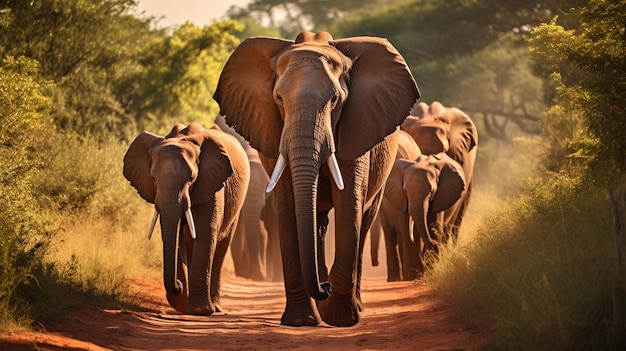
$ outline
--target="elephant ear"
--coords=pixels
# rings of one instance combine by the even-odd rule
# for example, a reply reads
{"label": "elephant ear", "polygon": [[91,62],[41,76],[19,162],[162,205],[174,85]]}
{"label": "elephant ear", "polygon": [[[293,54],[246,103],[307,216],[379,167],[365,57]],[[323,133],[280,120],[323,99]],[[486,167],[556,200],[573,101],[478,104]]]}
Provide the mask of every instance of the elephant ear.
{"label": "elephant ear", "polygon": [[370,37],[359,37],[332,41],[331,44],[354,62],[349,73],[348,98],[343,107],[342,113],[337,126],[336,135],[337,152],[339,157],[346,160],[353,159],[360,156],[380,142],[401,124],[420,95],[414,79],[404,59],[398,52],[386,39]]}
{"label": "elephant ear", "polygon": [[445,112],[450,115],[450,128],[449,139],[450,147],[448,153],[450,157],[462,165],[468,154],[477,144],[478,140],[478,135],[476,127],[470,117],[457,108],[450,108]]}
{"label": "elephant ear", "polygon": [[125,177],[137,191],[143,199],[150,203],[154,203],[156,191],[150,172],[151,166],[151,158],[150,149],[155,143],[163,140],[163,137],[144,131],[132,142],[124,157],[124,164],[123,173]]}
{"label": "elephant ear", "polygon": [[386,182],[384,192],[384,196],[395,209],[402,212],[408,211],[407,197],[403,188],[404,180],[404,173],[406,168],[411,166],[414,162],[404,159],[396,159]]}
{"label": "elephant ear", "polygon": [[430,156],[430,163],[440,170],[438,185],[437,190],[433,196],[430,207],[434,213],[442,212],[451,207],[457,201],[461,198],[466,189],[466,184],[463,170],[459,163],[454,160],[444,153]]}
{"label": "elephant ear", "polygon": [[277,158],[283,123],[279,110],[273,98],[274,76],[272,58],[285,49],[293,44],[293,41],[271,38],[257,37],[247,39],[239,45],[231,55],[221,73],[215,93],[213,97],[220,106],[220,114],[224,116],[227,123],[246,139],[253,147],[266,156]]}
{"label": "elephant ear", "polygon": [[186,138],[200,145],[201,151],[200,151],[198,175],[193,187],[191,194],[191,202],[195,205],[205,204],[212,198],[215,193],[223,187],[225,182],[233,173],[233,169],[227,149],[224,143],[220,138],[219,134],[223,132],[215,130],[206,130],[190,136]]}
{"label": "elephant ear", "polygon": [[181,133],[185,128],[184,124],[178,123],[175,125],[174,125],[170,132],[165,136],[165,139],[168,139],[180,136]]}

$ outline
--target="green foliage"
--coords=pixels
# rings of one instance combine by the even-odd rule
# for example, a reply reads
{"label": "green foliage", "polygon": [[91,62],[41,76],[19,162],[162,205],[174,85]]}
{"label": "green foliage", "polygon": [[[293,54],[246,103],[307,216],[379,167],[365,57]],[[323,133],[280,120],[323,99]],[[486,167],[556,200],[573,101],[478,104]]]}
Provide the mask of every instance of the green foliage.
{"label": "green foliage", "polygon": [[114,81],[132,71],[134,58],[142,48],[149,35],[149,23],[125,13],[135,5],[135,0],[100,0],[94,1],[72,0],[43,0],[39,1],[5,1],[0,4],[3,28],[0,32],[0,55],[26,56],[40,62],[43,77],[55,82],[58,90],[55,96],[52,116],[58,128],[96,135],[105,132],[119,134],[132,120],[112,93]]}
{"label": "green foliage", "polygon": [[35,136],[43,130],[46,125],[44,117],[46,110],[50,105],[50,99],[45,96],[45,84],[40,84],[37,80],[38,67],[37,62],[22,57],[18,58],[6,57],[0,65],[0,326],[7,326],[12,324],[15,315],[20,316],[25,305],[16,292],[17,288],[31,277],[33,268],[40,263],[49,245],[53,233],[47,229],[45,221],[38,215],[40,209],[32,191],[30,180],[34,167],[40,163],[39,155],[32,153],[35,148]]}
{"label": "green foliage", "polygon": [[[624,66],[625,1],[593,1],[533,30],[530,42],[532,56],[537,63],[536,72],[553,79],[546,87],[545,101],[553,105],[541,116],[545,138],[541,164],[547,175],[530,183],[519,198],[510,198],[493,207],[489,215],[482,218],[464,245],[444,251],[427,278],[442,293],[457,303],[470,319],[495,330],[494,349],[529,349],[616,350],[626,348],[626,263],[623,258],[625,248],[621,238],[623,231],[619,225],[625,221],[624,168],[626,138],[624,120]],[[612,202],[607,201],[607,183],[611,189]]]}
{"label": "green foliage", "polygon": [[65,306],[64,299],[75,299],[76,293],[124,300],[127,278],[135,276],[153,276],[160,264],[158,241],[147,243],[144,235],[135,235],[146,230],[147,221],[135,222],[133,218],[149,218],[149,206],[138,196],[122,175],[121,163],[129,141],[141,127],[162,133],[175,122],[199,121],[210,127],[218,106],[210,99],[222,66],[238,42],[234,34],[242,29],[236,21],[218,22],[204,28],[185,25],[172,32],[151,29],[151,20],[139,19],[128,13],[137,5],[135,0],[43,0],[39,1],[0,1],[0,118],[0,324],[5,327],[15,322],[28,323],[35,312],[44,310],[47,303]]}
{"label": "green foliage", "polygon": [[[517,200],[509,200],[483,219],[471,240],[466,240],[462,246],[444,251],[428,277],[429,282],[459,306],[470,320],[485,327],[494,325],[495,331],[494,348],[525,350],[547,349],[572,350],[621,350],[626,344],[626,261],[617,259],[617,248],[624,249],[623,245],[617,246],[613,233],[611,213],[603,189],[571,181],[566,178],[555,178],[550,181],[538,180]],[[623,222],[626,218],[622,209],[619,219]]]}
{"label": "green foliage", "polygon": [[208,127],[219,112],[217,104],[211,98],[222,68],[231,53],[239,42],[234,33],[243,30],[242,25],[234,21],[224,22],[214,22],[211,26],[200,28],[190,24],[186,24],[175,30],[171,36],[160,37],[152,42],[141,54],[138,61],[142,68],[133,75],[129,75],[119,82],[118,95],[121,96],[128,111],[133,114],[140,129],[149,129],[156,132],[164,132],[177,122],[186,123],[197,121]]}
{"label": "green foliage", "polygon": [[279,36],[285,38],[294,38],[301,30],[310,30],[314,31],[327,30],[333,23],[347,14],[363,8],[379,6],[386,3],[394,2],[398,0],[347,0],[339,1],[317,0],[253,0],[244,8],[232,8],[228,13],[229,18],[238,20],[251,19],[268,27],[275,28],[280,31]]}
{"label": "green foliage", "polygon": [[506,141],[520,134],[528,134],[537,135],[541,133],[540,116],[546,107],[542,102],[542,94],[543,80],[532,74],[531,61],[527,53],[527,46],[512,34],[501,36],[481,50],[474,53],[460,57],[453,62],[445,65],[445,74],[439,81],[451,82],[442,84],[446,88],[445,92],[437,97],[457,106],[477,121],[481,116],[485,136]]}
{"label": "green foliage", "polygon": [[[551,73],[556,85],[557,106],[566,113],[581,115],[593,138],[597,141],[594,159],[598,161],[609,159],[609,164],[591,162],[593,176],[605,176],[608,168],[616,168],[620,179],[626,168],[626,54],[623,48],[626,47],[626,25],[623,20],[623,15],[626,11],[626,1],[613,1],[591,0],[586,6],[572,11],[571,16],[578,21],[572,23],[560,23],[558,16],[550,22],[535,28],[530,39],[531,51],[542,72]],[[579,149],[573,153],[588,153],[589,149]],[[610,182],[615,180],[605,179]],[[589,145],[585,143],[582,147]]]}

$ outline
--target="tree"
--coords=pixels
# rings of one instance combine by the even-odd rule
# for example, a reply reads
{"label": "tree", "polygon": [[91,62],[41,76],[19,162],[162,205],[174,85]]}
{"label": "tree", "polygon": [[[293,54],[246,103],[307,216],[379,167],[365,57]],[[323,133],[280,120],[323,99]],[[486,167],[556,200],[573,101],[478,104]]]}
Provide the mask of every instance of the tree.
{"label": "tree", "polygon": [[231,8],[227,14],[228,18],[240,20],[251,18],[267,27],[279,28],[281,36],[285,38],[294,38],[300,32],[304,30],[317,31],[329,29],[334,22],[350,13],[356,12],[370,5],[379,5],[392,2],[397,2],[397,0],[344,0],[340,1],[324,0],[254,0],[245,8]]}
{"label": "tree", "polygon": [[134,58],[154,32],[150,31],[149,20],[139,19],[128,13],[136,4],[136,0],[98,0],[92,1],[66,0],[17,1],[5,0],[0,3],[0,57],[8,55],[29,57],[38,61],[41,67],[41,74],[47,79],[54,81],[58,88],[53,109],[53,118],[58,129],[78,131],[80,135],[90,134],[94,136],[119,132],[132,121],[112,93],[114,81],[134,70]]}
{"label": "tree", "polygon": [[27,279],[33,268],[42,259],[49,242],[50,234],[44,227],[44,223],[40,215],[41,211],[32,192],[30,175],[40,161],[37,153],[33,152],[36,148],[36,136],[48,127],[45,118],[52,102],[46,94],[50,92],[49,84],[38,80],[38,62],[22,57],[5,57],[0,64],[0,324],[14,317],[13,313],[20,305],[16,300],[16,288]]}
{"label": "tree", "polygon": [[[533,31],[530,41],[532,54],[543,73],[550,74],[554,80],[556,93],[549,95],[557,97],[552,110],[558,109],[568,114],[580,114],[588,127],[590,135],[596,142],[592,143],[579,143],[573,153],[590,155],[598,175],[623,174],[626,169],[626,50],[626,23],[624,15],[626,11],[626,1],[591,0],[586,6],[572,10],[570,15],[575,20],[563,21],[559,17],[555,17],[548,23],[539,26]],[[617,173],[607,172],[607,167],[619,169]],[[608,164],[600,164],[604,160],[608,160]]]}
{"label": "tree", "polygon": [[409,64],[423,94],[423,101],[439,100],[447,104],[454,104],[483,119],[485,133],[501,140],[511,140],[512,135],[519,130],[534,134],[540,134],[540,112],[543,106],[536,93],[540,89],[541,81],[529,76],[525,38],[531,29],[565,9],[584,0],[543,1],[485,0],[472,1],[456,0],[449,1],[427,0],[412,0],[384,9],[366,9],[335,22],[333,32],[340,36],[372,35],[386,37],[398,48]]}
{"label": "tree", "polygon": [[210,125],[219,111],[217,104],[211,99],[222,68],[229,56],[239,42],[234,34],[243,29],[240,23],[233,21],[223,22],[215,22],[210,26],[201,28],[189,23],[183,25],[175,30],[172,34],[155,39],[138,56],[139,69],[135,73],[120,80],[116,91],[126,111],[134,116],[136,124],[142,129],[149,127],[162,131],[170,130],[172,124],[178,122],[188,123],[192,121],[204,122],[203,124]]}

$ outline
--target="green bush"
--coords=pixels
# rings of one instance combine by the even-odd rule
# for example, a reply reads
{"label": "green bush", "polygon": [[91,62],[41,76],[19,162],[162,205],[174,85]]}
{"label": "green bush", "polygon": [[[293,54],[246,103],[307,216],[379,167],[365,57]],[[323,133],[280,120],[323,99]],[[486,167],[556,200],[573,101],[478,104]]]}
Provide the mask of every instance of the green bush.
{"label": "green bush", "polygon": [[[560,350],[623,349],[626,345],[626,263],[616,257],[617,249],[612,224],[611,209],[608,204],[606,191],[570,180],[558,179],[546,183],[536,183],[520,198],[503,201],[500,210],[486,217],[471,238],[456,248],[444,250],[427,277],[428,281],[441,293],[454,301],[470,320],[484,327],[495,327],[494,347],[498,349]],[[620,219],[624,222],[623,204]]]}
{"label": "green bush", "polygon": [[34,279],[32,274],[34,267],[40,264],[52,238],[52,233],[45,228],[44,224],[36,215],[36,203],[33,198],[28,195],[28,190],[17,184],[13,184],[12,188],[0,185],[0,315],[0,327],[13,327],[21,322],[28,322],[30,319],[20,317],[28,314],[25,303],[16,292],[19,286],[30,278]]}

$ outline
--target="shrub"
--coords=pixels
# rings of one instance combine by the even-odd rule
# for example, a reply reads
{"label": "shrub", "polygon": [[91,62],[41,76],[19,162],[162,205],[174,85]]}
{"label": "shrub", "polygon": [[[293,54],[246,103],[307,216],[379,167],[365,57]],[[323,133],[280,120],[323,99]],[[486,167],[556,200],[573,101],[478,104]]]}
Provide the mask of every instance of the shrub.
{"label": "shrub", "polygon": [[[546,183],[534,183],[523,197],[504,201],[500,210],[486,217],[474,234],[473,239],[456,248],[444,250],[427,279],[436,289],[456,303],[468,318],[483,326],[494,326],[496,334],[494,346],[499,349],[623,349],[626,342],[626,263],[617,259],[615,241],[613,236],[611,212],[606,199],[606,191],[571,180],[557,179]],[[621,222],[625,219],[622,211]]]}

